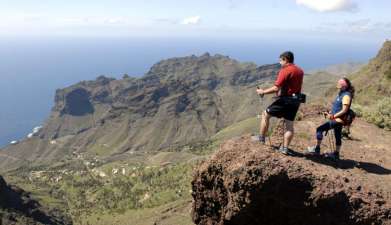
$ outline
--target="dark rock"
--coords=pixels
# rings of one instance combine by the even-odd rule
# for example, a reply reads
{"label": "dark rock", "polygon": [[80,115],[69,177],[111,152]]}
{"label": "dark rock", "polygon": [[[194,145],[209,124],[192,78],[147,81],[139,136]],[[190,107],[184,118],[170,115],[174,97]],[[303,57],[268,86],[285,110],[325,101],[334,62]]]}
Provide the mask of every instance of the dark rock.
{"label": "dark rock", "polygon": [[160,98],[166,97],[169,96],[169,92],[167,87],[162,87],[157,89],[153,92],[153,93],[151,97],[154,102],[158,102]]}
{"label": "dark rock", "polygon": [[225,143],[211,159],[203,163],[196,169],[192,185],[194,201],[192,215],[193,220],[196,224],[243,225],[254,225],[258,224],[267,225],[287,225],[318,224],[322,225],[343,224],[391,224],[391,211],[390,204],[385,202],[379,194],[368,194],[367,189],[361,186],[351,177],[347,183],[345,178],[333,175],[333,170],[322,171],[321,166],[303,158],[286,157],[269,149],[252,143],[248,136],[237,140],[232,140]]}
{"label": "dark rock", "polygon": [[94,107],[90,101],[90,95],[88,91],[82,88],[78,88],[68,93],[65,97],[65,106],[61,113],[64,114],[69,114],[73,116],[83,116],[87,114],[92,114],[94,111]]}
{"label": "dark rock", "polygon": [[177,114],[180,113],[184,112],[189,104],[190,104],[190,101],[186,95],[184,95],[179,97],[175,108],[176,108],[175,111]]}

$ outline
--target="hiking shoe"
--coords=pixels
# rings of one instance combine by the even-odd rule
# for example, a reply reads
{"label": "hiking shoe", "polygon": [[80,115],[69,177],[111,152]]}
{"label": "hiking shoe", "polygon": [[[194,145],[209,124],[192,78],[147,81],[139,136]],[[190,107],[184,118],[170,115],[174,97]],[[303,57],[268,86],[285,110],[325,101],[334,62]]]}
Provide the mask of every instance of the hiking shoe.
{"label": "hiking shoe", "polygon": [[265,137],[264,137],[260,135],[254,135],[256,136],[251,136],[251,140],[255,142],[261,142],[259,143],[265,144]]}
{"label": "hiking shoe", "polygon": [[325,158],[329,159],[333,161],[335,161],[339,160],[339,152],[333,152],[329,153],[325,153]]}
{"label": "hiking shoe", "polygon": [[281,146],[278,150],[279,152],[286,155],[290,155],[291,154],[290,150],[286,147]]}
{"label": "hiking shoe", "polygon": [[314,155],[320,155],[320,147],[318,146],[311,146],[313,147],[308,147],[307,152],[307,154]]}

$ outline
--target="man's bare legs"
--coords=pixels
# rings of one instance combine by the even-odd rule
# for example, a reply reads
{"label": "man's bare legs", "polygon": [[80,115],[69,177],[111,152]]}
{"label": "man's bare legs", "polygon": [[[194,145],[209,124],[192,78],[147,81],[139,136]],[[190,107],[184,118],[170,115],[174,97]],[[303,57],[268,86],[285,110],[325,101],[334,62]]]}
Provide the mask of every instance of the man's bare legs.
{"label": "man's bare legs", "polygon": [[[293,138],[294,134],[294,123],[293,121],[285,120],[285,127],[284,140],[283,147],[288,147]],[[264,111],[261,122],[260,123],[260,136],[265,137],[268,130],[270,121],[271,115]]]}
{"label": "man's bare legs", "polygon": [[288,148],[289,145],[293,138],[294,134],[294,121],[285,120],[285,129],[284,140],[283,147]]}
{"label": "man's bare legs", "polygon": [[267,132],[269,128],[269,126],[271,115],[270,115],[265,111],[264,110],[262,117],[262,118],[260,122],[260,135],[261,137],[265,137]]}

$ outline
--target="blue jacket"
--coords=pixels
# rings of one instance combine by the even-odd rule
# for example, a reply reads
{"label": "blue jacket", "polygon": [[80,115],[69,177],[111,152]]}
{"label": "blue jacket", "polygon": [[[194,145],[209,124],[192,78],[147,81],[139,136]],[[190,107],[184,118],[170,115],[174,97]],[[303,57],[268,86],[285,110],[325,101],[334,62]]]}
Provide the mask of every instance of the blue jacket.
{"label": "blue jacket", "polygon": [[334,101],[332,105],[332,114],[334,115],[342,110],[343,106],[343,102],[342,101],[344,96],[348,95],[348,97],[349,95],[351,99],[352,97],[352,96],[350,92],[348,91],[340,91]]}

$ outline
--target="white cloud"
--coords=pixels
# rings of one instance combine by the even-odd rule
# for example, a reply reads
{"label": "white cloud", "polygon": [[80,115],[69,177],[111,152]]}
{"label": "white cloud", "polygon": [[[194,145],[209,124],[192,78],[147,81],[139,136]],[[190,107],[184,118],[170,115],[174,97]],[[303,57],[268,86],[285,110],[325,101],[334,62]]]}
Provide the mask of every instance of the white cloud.
{"label": "white cloud", "polygon": [[189,17],[182,20],[181,24],[186,25],[195,25],[200,23],[201,19],[201,17],[199,16],[195,16],[193,17]]}
{"label": "white cloud", "polygon": [[355,3],[351,0],[296,0],[296,4],[304,6],[316,11],[321,12],[326,12],[345,11],[353,11],[358,8],[356,3]]}

